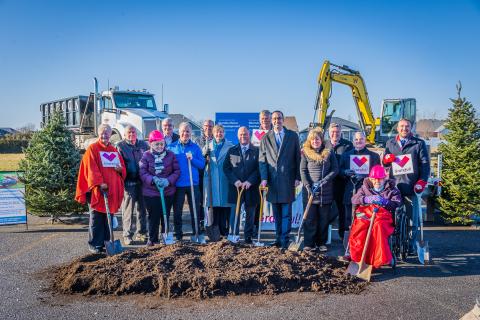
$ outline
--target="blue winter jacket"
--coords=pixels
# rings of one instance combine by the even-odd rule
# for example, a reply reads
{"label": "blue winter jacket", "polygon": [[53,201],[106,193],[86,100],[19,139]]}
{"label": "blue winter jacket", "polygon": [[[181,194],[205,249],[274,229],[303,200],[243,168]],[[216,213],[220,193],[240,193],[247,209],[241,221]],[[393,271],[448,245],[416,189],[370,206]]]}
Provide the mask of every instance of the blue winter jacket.
{"label": "blue winter jacket", "polygon": [[188,165],[186,154],[187,152],[191,152],[193,156],[191,161],[192,167],[193,185],[195,186],[199,185],[199,170],[204,169],[205,165],[205,160],[202,154],[200,147],[195,143],[190,140],[188,143],[184,144],[178,140],[168,146],[167,149],[171,151],[175,154],[180,167],[180,176],[176,183],[176,187],[186,187],[190,186],[190,181]]}

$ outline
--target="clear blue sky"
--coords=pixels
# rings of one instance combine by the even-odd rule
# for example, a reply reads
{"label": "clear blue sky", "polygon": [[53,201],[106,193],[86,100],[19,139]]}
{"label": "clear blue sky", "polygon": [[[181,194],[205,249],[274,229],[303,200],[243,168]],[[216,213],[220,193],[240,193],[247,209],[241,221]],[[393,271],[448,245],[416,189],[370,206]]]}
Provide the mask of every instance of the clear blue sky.
{"label": "clear blue sky", "polygon": [[[145,88],[157,94],[157,104],[160,105],[161,87],[165,87],[165,102],[170,104],[170,112],[191,115],[196,119],[213,118],[215,112],[255,112],[264,108],[281,109],[288,115],[295,115],[302,128],[311,121],[317,85],[316,79],[323,60],[328,59],[337,64],[345,64],[360,71],[365,80],[374,112],[378,117],[382,98],[416,97],[419,117],[445,117],[458,80],[462,81],[464,94],[479,110],[480,100],[480,0],[440,1],[153,1],[38,1],[0,0],[0,127],[18,127],[31,122],[38,126],[40,121],[39,104],[46,101],[91,92],[93,76],[98,78],[102,89],[107,88],[107,80],[121,88],[140,89]],[[347,88],[335,85],[331,102],[338,116],[356,118],[352,99]]]}

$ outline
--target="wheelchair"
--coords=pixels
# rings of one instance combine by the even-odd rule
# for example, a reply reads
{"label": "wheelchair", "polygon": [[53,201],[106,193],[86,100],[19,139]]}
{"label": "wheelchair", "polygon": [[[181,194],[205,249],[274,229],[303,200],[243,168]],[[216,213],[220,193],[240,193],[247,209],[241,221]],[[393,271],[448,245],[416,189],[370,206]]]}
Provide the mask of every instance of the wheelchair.
{"label": "wheelchair", "polygon": [[411,241],[411,229],[410,220],[407,216],[404,205],[396,210],[395,214],[394,223],[394,230],[393,234],[389,238],[390,249],[392,254],[393,259],[391,265],[394,270],[399,259],[405,263],[408,256],[409,248]]}

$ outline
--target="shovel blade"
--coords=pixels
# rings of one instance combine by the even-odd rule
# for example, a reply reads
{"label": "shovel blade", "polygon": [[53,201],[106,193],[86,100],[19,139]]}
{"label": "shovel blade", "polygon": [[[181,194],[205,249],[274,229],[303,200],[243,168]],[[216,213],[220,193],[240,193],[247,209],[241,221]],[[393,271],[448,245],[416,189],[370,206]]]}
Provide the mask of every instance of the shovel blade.
{"label": "shovel blade", "polygon": [[227,238],[227,240],[233,243],[238,243],[240,238],[240,236],[236,235],[228,235]]}
{"label": "shovel blade", "polygon": [[194,242],[196,242],[200,244],[206,244],[206,241],[204,235],[194,235],[191,237],[191,241]]}
{"label": "shovel blade", "polygon": [[106,250],[107,255],[111,256],[117,254],[121,253],[123,250],[120,240],[119,240],[112,241],[106,241],[104,242]]}
{"label": "shovel blade", "polygon": [[263,242],[255,241],[253,243],[255,247],[264,247],[265,245]]}
{"label": "shovel blade", "polygon": [[296,238],[296,241],[291,243],[288,248],[289,251],[301,251],[303,249],[304,245],[304,238],[302,237],[298,238]]}
{"label": "shovel blade", "polygon": [[166,245],[170,245],[175,244],[175,241],[173,237],[173,233],[169,232],[170,233],[165,233],[161,236],[163,236],[164,244]]}
{"label": "shovel blade", "polygon": [[428,264],[430,260],[429,253],[428,242],[424,241],[417,241],[416,243],[418,258],[419,262],[423,265]]}
{"label": "shovel blade", "polygon": [[369,282],[371,277],[372,267],[373,266],[363,263],[365,264],[360,264],[356,262],[353,261],[352,260],[347,268],[347,273]]}

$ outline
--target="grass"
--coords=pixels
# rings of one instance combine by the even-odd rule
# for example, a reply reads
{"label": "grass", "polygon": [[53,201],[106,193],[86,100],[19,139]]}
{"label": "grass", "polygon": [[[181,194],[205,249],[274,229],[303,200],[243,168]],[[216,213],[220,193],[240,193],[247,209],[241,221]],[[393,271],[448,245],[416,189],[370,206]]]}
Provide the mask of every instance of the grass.
{"label": "grass", "polygon": [[14,171],[18,170],[18,168],[20,160],[24,158],[24,153],[19,153],[21,154],[0,154],[0,171]]}

